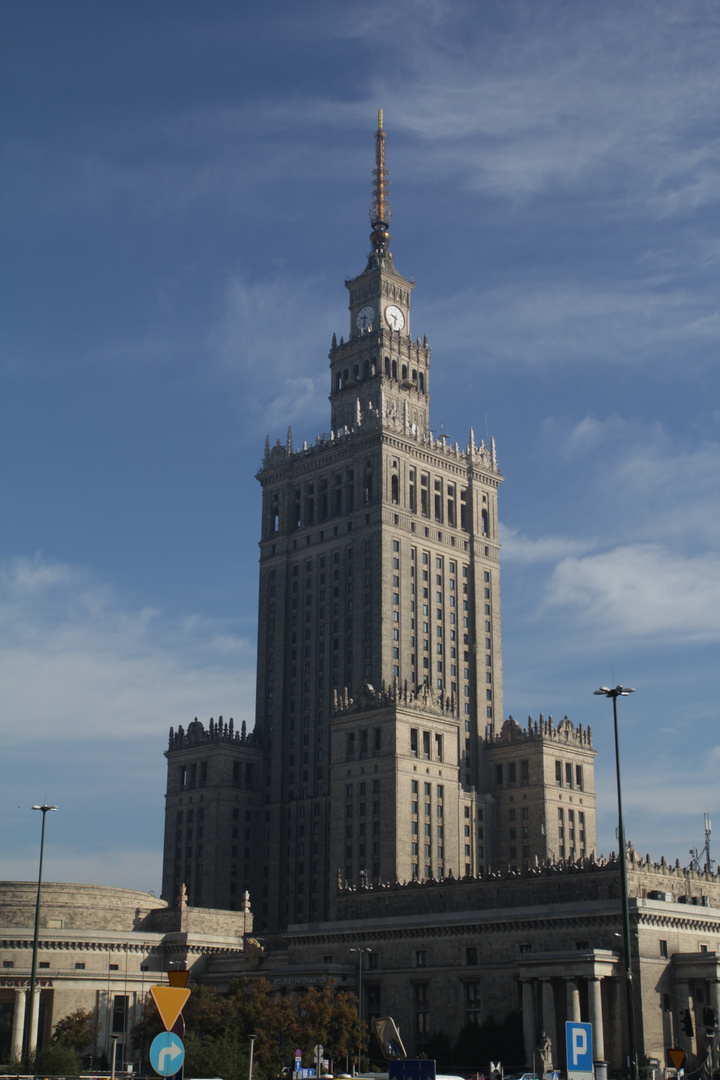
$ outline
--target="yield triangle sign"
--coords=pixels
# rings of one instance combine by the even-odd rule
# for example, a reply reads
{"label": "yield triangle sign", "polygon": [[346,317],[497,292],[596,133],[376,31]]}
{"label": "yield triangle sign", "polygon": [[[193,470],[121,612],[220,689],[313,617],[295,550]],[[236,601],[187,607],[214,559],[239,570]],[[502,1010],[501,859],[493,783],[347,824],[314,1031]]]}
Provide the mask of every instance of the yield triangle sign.
{"label": "yield triangle sign", "polygon": [[168,986],[151,986],[150,990],[165,1028],[170,1031],[181,1012],[190,994],[190,989]]}
{"label": "yield triangle sign", "polygon": [[686,1051],[680,1048],[668,1048],[667,1053],[675,1069],[680,1070],[684,1065],[686,1058]]}

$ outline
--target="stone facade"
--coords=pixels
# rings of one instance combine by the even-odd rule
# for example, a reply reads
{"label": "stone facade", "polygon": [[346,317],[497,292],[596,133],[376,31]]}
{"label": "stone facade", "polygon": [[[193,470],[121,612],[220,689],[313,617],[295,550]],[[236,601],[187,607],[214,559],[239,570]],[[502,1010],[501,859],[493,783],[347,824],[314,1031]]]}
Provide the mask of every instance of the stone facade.
{"label": "stone facade", "polygon": [[503,720],[498,494],[502,480],[494,440],[476,442],[472,429],[462,446],[434,433],[430,419],[430,351],[427,340],[410,335],[413,282],[400,275],[389,248],[388,205],[384,184],[384,131],[378,127],[374,201],[370,252],[363,272],[345,283],[349,296],[348,337],[333,335],[330,357],[330,430],[298,448],[289,429],[285,442],[267,443],[258,477],[262,488],[256,716],[252,737],[239,738],[212,720],[208,731],[197,721],[170,739],[162,896],[170,901],[184,883],[192,902],[235,907],[244,889],[250,890],[261,928],[276,932],[291,922],[318,922],[333,917],[335,882],[388,882],[482,873],[510,865],[522,869],[553,855],[586,855],[595,851],[594,753],[588,729],[543,721],[520,733]]}
{"label": "stone facade", "polygon": [[[94,1056],[110,1055],[111,1034],[118,1034],[117,1068],[134,1061],[129,1039],[151,985],[166,983],[170,965],[189,968],[197,980],[212,955],[240,958],[253,924],[248,897],[244,898],[238,912],[187,907],[184,899],[173,909],[155,897],[138,891],[97,886],[45,883],[42,892],[36,995],[36,1030],[29,1035],[31,1048],[47,1045],[58,1020],[78,1008],[91,1009],[101,1027],[93,1050]],[[30,1012],[28,1000],[32,958],[37,883],[0,882],[0,1061],[20,1058],[24,1028]]]}
{"label": "stone facade", "polygon": [[[619,869],[616,858],[550,864],[527,871],[507,872],[456,881],[420,881],[389,887],[342,888],[338,893],[334,920],[323,924],[292,926],[250,966],[245,959],[212,958],[202,978],[221,992],[237,974],[260,974],[282,993],[325,982],[357,990],[359,960],[362,965],[362,1015],[393,1016],[410,1056],[423,1053],[432,1032],[442,1031],[453,1041],[467,1021],[503,1020],[512,1011],[521,1015],[523,1035],[514,1058],[505,1067],[539,1069],[534,1053],[543,1030],[551,1039],[551,1065],[565,1069],[564,1021],[581,1020],[593,1023],[595,1061],[607,1061],[612,1073],[619,1071],[627,1045]],[[714,1039],[704,1031],[703,1010],[707,1005],[720,1011],[720,882],[717,875],[691,873],[629,853],[628,866],[638,1049],[666,1067],[666,1047],[679,1044],[689,1053],[689,1068],[696,1068],[712,1048]],[[680,1020],[689,1008],[695,1032],[687,1038]],[[489,1063],[469,1059],[467,1069],[487,1068]]]}

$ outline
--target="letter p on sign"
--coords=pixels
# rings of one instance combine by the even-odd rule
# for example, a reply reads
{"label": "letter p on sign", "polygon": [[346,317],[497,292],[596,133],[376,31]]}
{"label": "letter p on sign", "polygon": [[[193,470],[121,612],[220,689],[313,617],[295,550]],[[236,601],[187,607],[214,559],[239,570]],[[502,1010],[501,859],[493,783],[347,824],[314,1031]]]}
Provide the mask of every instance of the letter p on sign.
{"label": "letter p on sign", "polygon": [[585,1056],[587,1049],[587,1035],[584,1029],[575,1027],[572,1033],[572,1061],[573,1067],[578,1067],[578,1063]]}

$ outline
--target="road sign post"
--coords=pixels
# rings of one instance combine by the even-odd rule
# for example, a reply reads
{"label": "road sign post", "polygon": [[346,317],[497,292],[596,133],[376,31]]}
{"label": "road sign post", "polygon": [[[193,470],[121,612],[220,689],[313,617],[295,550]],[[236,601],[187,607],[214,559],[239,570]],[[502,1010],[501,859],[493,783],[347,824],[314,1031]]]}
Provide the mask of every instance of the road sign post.
{"label": "road sign post", "polygon": [[165,1031],[156,1036],[150,1047],[150,1062],[155,1072],[164,1077],[172,1076],[179,1071],[184,1060],[185,1053],[183,1043],[173,1032]]}
{"label": "road sign post", "polygon": [[567,1080],[592,1080],[593,1072],[592,1027],[590,1023],[566,1021]]}

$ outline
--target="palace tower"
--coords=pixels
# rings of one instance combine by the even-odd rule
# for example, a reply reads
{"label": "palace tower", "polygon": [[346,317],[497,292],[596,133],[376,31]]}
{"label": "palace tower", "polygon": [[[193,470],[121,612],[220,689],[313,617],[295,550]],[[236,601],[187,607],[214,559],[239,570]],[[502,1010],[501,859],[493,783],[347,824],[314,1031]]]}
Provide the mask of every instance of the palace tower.
{"label": "palace tower", "polygon": [[297,448],[289,430],[285,442],[267,443],[258,479],[262,488],[256,718],[253,733],[236,732],[222,720],[170,733],[163,896],[171,899],[185,883],[190,904],[236,908],[249,888],[259,929],[333,918],[337,882],[368,883],[483,874],[499,862],[525,866],[559,852],[557,807],[583,815],[572,847],[578,856],[596,848],[591,736],[569,723],[503,724],[498,495],[501,479],[494,443],[476,442],[472,430],[464,446],[434,436],[430,421],[430,351],[427,338],[411,335],[411,295],[415,285],[397,270],[390,250],[388,181],[381,111],[377,130],[369,257],[362,273],[347,282],[350,325],[330,349],[330,431]]}

